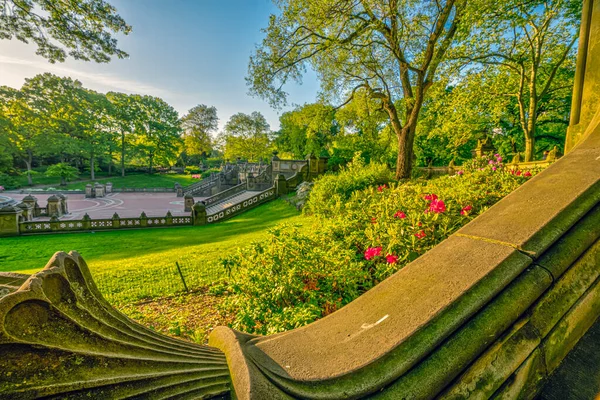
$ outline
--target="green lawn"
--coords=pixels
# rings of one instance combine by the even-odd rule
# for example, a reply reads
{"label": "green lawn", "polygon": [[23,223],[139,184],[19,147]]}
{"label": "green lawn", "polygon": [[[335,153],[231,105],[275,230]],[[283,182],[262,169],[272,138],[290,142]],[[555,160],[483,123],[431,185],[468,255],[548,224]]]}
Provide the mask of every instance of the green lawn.
{"label": "green lawn", "polygon": [[143,298],[167,295],[181,290],[183,286],[174,263],[179,262],[188,285],[193,289],[225,275],[225,271],[213,261],[263,236],[268,229],[281,222],[298,222],[307,221],[292,206],[281,200],[265,204],[226,222],[200,227],[189,227],[84,233],[26,236],[0,239],[0,271],[34,273],[42,268],[54,252],[76,250],[81,254],[88,264],[102,292],[114,303],[121,304]]}
{"label": "green lawn", "polygon": [[[102,183],[111,182],[115,188],[125,187],[132,188],[145,188],[160,187],[173,188],[175,183],[180,183],[183,187],[199,181],[198,179],[193,179],[191,175],[179,174],[137,174],[123,177],[120,176],[116,177],[103,177],[96,180]],[[68,184],[66,188],[71,190],[76,189],[85,189],[85,186],[91,182],[77,182]]]}
{"label": "green lawn", "polygon": [[[181,184],[183,187],[199,181],[198,179],[194,179],[191,175],[181,174],[132,174],[124,177],[118,176],[113,176],[109,177],[104,174],[97,174],[96,181],[103,183],[109,182],[113,183],[113,187],[145,188],[160,187],[173,188],[176,182]],[[47,177],[42,173],[37,173],[32,176],[34,186],[39,185],[70,190],[83,190],[88,183],[90,183],[89,176],[81,175],[77,181],[69,183],[66,187],[60,187],[60,180],[56,178]],[[15,178],[21,189],[27,189],[27,175],[24,173]],[[8,184],[0,181],[0,186],[9,186]]]}

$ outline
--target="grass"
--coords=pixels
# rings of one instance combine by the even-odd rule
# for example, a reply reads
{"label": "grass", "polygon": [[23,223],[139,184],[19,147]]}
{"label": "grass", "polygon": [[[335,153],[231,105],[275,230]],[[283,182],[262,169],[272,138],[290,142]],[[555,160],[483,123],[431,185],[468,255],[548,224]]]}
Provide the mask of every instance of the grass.
{"label": "grass", "polygon": [[115,304],[125,304],[143,299],[169,295],[182,290],[183,286],[174,262],[179,262],[187,284],[191,288],[202,287],[225,275],[225,271],[214,262],[222,256],[265,236],[268,229],[281,222],[299,222],[305,219],[294,208],[281,199],[258,207],[230,220],[221,223],[199,227],[188,227],[85,233],[75,233],[14,237],[0,239],[0,272],[18,272],[30,274],[39,271],[56,251],[77,250],[87,262],[98,285],[109,301]]}
{"label": "grass", "polygon": [[[96,181],[103,183],[109,182],[113,183],[113,187],[119,188],[123,187],[134,188],[147,188],[160,187],[173,188],[175,183],[180,183],[183,187],[199,181],[195,179],[190,175],[184,174],[131,174],[124,177],[118,176],[113,176],[109,177],[104,174],[96,174]],[[67,184],[67,186],[60,186],[60,179],[47,177],[42,173],[37,173],[32,176],[34,186],[44,186],[69,190],[83,190],[88,183],[90,183],[89,176],[80,176],[78,180]],[[27,184],[27,175],[24,173],[15,178],[20,188],[25,189],[30,188]],[[2,186],[7,185],[0,182]]]}

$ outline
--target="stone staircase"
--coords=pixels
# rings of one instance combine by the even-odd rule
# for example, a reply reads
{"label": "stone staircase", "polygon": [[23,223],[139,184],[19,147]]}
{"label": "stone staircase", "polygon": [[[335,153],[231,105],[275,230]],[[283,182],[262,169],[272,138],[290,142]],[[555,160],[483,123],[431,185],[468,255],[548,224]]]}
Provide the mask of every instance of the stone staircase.
{"label": "stone staircase", "polygon": [[232,206],[243,202],[251,198],[261,192],[251,191],[246,191],[242,192],[231,197],[225,199],[206,208],[207,215],[213,215],[218,213]]}

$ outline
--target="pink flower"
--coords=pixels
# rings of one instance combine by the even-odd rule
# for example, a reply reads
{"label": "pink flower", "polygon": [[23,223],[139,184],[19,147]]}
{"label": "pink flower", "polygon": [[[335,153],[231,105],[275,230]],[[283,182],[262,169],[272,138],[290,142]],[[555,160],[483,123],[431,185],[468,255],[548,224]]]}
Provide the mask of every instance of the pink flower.
{"label": "pink flower", "polygon": [[495,171],[498,169],[496,167],[492,167],[492,170]]}
{"label": "pink flower", "polygon": [[379,256],[381,253],[382,248],[380,247],[376,247],[372,248],[370,247],[364,252],[364,256],[366,260],[370,260],[377,256]]}
{"label": "pink flower", "polygon": [[463,170],[459,170],[457,173],[457,175],[463,175],[464,173],[464,171]]}
{"label": "pink flower", "polygon": [[424,195],[424,199],[428,201],[437,200],[438,198],[438,196],[434,194],[429,194],[425,196]]}
{"label": "pink flower", "polygon": [[493,160],[489,160],[488,164],[491,165],[495,163]]}
{"label": "pink flower", "polygon": [[433,199],[435,200],[432,200],[427,211],[430,211],[436,213],[442,213],[446,211],[446,207],[444,202],[443,201],[438,199]]}
{"label": "pink flower", "polygon": [[393,216],[396,218],[404,219],[406,218],[406,214],[402,211],[397,211]]}
{"label": "pink flower", "polygon": [[466,206],[461,210],[460,214],[462,215],[466,215],[472,210],[472,206],[468,205]]}
{"label": "pink flower", "polygon": [[495,154],[494,155],[495,158],[499,158],[501,156],[498,154],[499,153]]}
{"label": "pink flower", "polygon": [[382,191],[387,188],[387,185],[386,184],[378,186],[377,190],[380,192],[384,192]]}
{"label": "pink flower", "polygon": [[415,233],[415,236],[419,239],[421,239],[425,237],[426,235],[424,231],[423,230],[419,231],[421,232]]}
{"label": "pink flower", "polygon": [[392,264],[398,263],[397,262],[399,258],[398,256],[392,254],[388,254],[387,253],[386,258],[387,263]]}
{"label": "pink flower", "polygon": [[191,176],[193,177],[191,178],[196,179],[200,179],[200,175],[199,174],[195,174]]}
{"label": "pink flower", "polygon": [[526,171],[523,175],[525,177],[531,177],[532,175],[530,171]]}

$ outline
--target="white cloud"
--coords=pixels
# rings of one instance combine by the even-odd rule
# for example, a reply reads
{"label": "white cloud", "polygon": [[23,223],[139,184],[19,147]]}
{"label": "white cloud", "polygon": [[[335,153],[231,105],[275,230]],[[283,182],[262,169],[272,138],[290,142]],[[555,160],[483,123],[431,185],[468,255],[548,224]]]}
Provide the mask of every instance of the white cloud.
{"label": "white cloud", "polygon": [[81,71],[63,66],[59,64],[52,64],[50,63],[0,55],[0,66],[20,66],[39,71],[36,73],[50,72],[59,75],[68,76],[75,79],[81,80],[85,87],[101,86],[103,88],[129,93],[146,94],[161,97],[166,97],[177,96],[178,94],[168,90],[156,87],[146,83],[127,79],[123,79],[111,74],[92,73]]}

